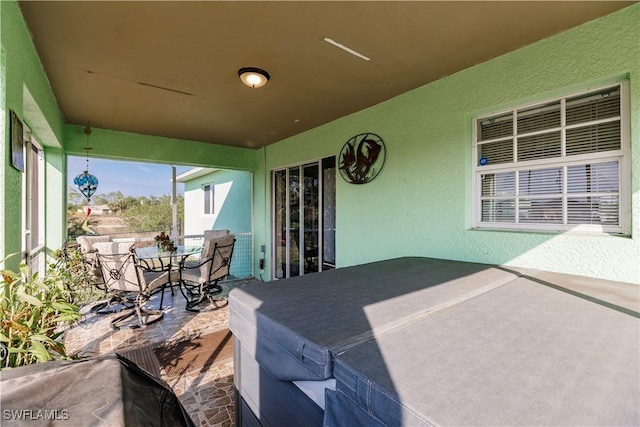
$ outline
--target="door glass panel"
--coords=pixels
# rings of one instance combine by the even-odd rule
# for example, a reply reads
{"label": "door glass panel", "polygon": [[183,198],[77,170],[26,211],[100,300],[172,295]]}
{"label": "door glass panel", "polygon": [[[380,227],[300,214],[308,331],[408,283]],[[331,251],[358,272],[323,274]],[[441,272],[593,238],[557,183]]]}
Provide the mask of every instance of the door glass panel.
{"label": "door glass panel", "polygon": [[322,222],[323,226],[322,253],[322,270],[326,270],[335,268],[335,242],[336,220],[336,209],[335,198],[336,180],[335,157],[330,157],[322,160],[322,205],[323,209]]}
{"label": "door glass panel", "polygon": [[274,226],[275,230],[274,235],[275,242],[274,243],[275,250],[274,251],[275,266],[274,275],[277,278],[284,278],[286,274],[286,236],[286,228],[287,220],[286,204],[287,188],[286,171],[282,170],[274,173]]}
{"label": "door glass panel", "polygon": [[289,168],[289,250],[289,272],[288,277],[292,277],[300,275],[300,188],[300,167]]}
{"label": "door glass panel", "polygon": [[318,252],[319,236],[319,194],[318,190],[319,184],[318,164],[315,163],[304,167],[304,215],[303,219],[304,231],[304,273],[319,272]]}

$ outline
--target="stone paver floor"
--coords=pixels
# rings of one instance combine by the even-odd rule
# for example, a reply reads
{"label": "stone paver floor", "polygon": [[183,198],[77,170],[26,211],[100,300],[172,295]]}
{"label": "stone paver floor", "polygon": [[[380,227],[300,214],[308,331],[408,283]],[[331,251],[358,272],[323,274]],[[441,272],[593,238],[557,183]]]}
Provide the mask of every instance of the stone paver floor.
{"label": "stone paver floor", "polygon": [[[168,342],[178,342],[192,337],[217,331],[227,327],[229,312],[227,307],[207,312],[193,313],[185,310],[185,300],[177,289],[172,297],[169,290],[165,291],[163,306],[164,316],[160,321],[142,328],[122,328],[118,330],[111,330],[110,321],[114,315],[95,314],[87,311],[84,320],[64,333],[64,341],[68,354],[88,357],[114,353],[121,353],[139,349],[151,349]],[[169,376],[161,369],[161,377],[173,390],[180,400],[196,426],[233,426],[235,418],[233,376],[233,360],[211,367],[205,372],[193,371],[180,376]],[[226,295],[231,287],[240,286],[255,281],[252,279],[224,285]],[[158,307],[160,294],[155,294],[149,304],[154,308]]]}

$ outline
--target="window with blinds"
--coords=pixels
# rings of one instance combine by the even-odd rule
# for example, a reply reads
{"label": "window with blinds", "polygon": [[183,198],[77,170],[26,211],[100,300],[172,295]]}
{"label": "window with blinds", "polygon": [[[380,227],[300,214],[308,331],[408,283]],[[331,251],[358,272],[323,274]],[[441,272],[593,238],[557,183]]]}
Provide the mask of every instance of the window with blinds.
{"label": "window with blinds", "polygon": [[538,229],[565,231],[573,229],[617,233],[628,233],[628,188],[630,181],[627,165],[628,159],[628,111],[626,103],[627,84],[623,83],[475,119],[474,152],[476,163],[474,176],[475,200],[474,224],[479,228]]}

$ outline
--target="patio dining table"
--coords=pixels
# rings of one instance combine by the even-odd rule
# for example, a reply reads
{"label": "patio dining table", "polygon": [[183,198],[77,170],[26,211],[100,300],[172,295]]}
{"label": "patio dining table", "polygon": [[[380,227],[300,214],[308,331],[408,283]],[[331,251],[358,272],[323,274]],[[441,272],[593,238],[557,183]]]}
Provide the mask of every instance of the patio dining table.
{"label": "patio dining table", "polygon": [[170,272],[169,277],[169,282],[161,288],[163,293],[167,286],[171,288],[173,296],[173,286],[177,284],[182,294],[185,295],[179,280],[173,281],[171,272],[179,272],[189,258],[199,256],[202,250],[202,246],[192,246],[178,245],[174,251],[163,250],[154,245],[154,246],[141,247],[134,249],[143,269],[147,271],[156,273],[161,272]]}
{"label": "patio dining table", "polygon": [[170,251],[162,250],[155,246],[140,247],[135,249],[136,254],[145,269],[156,272],[163,271],[177,271],[179,268],[189,257],[199,255],[202,250],[202,246],[190,246],[178,245],[174,251]]}

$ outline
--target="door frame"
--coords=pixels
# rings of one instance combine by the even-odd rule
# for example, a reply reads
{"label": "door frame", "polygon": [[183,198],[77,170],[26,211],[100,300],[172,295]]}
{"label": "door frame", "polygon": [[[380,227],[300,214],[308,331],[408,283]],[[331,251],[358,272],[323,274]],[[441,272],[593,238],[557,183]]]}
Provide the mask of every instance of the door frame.
{"label": "door frame", "polygon": [[[22,177],[22,237],[22,248],[23,260],[27,265],[31,274],[37,272],[43,275],[46,263],[45,256],[45,217],[44,213],[45,203],[45,154],[43,148],[25,124],[24,133],[24,158],[25,170]],[[34,167],[36,175],[37,182],[34,182]],[[35,231],[37,236],[32,235]]]}
{"label": "door frame", "polygon": [[[300,191],[298,203],[299,226],[298,235],[298,248],[303,248],[298,253],[299,275],[305,275],[304,226],[304,192],[302,188],[304,184],[304,168],[311,166],[317,166],[318,185],[317,189],[318,197],[318,208],[317,219],[318,227],[317,236],[318,242],[317,246],[318,272],[323,271],[324,263],[324,220],[323,216],[324,208],[324,195],[323,160],[335,156],[328,156],[271,169],[270,174],[271,219],[270,226],[272,237],[270,264],[271,270],[270,276],[272,280],[291,277],[291,230],[290,225],[291,221],[290,198],[290,170],[297,167],[301,178],[298,184]],[[283,271],[283,277],[277,277],[277,255],[279,247],[278,230],[276,230],[276,205],[275,201],[276,195],[276,176],[277,172],[284,172],[286,185],[285,210],[286,225],[284,238],[286,271]]]}

